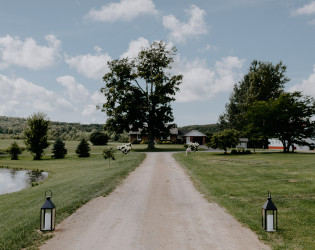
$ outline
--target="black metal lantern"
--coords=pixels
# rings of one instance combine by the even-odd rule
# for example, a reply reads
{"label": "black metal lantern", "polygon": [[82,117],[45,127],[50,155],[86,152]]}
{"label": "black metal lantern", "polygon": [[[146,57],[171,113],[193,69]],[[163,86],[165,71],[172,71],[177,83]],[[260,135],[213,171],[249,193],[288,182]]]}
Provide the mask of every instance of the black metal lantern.
{"label": "black metal lantern", "polygon": [[268,196],[267,200],[262,207],[262,227],[268,232],[272,232],[277,230],[278,229],[277,224],[277,209],[271,199],[271,192],[270,194],[268,190]]}
{"label": "black metal lantern", "polygon": [[[40,221],[40,230],[43,231],[53,231],[55,228],[55,221],[56,209],[54,204],[51,200],[52,195],[52,191],[50,190],[46,190],[48,191],[45,191],[46,200],[42,207],[41,206]],[[50,192],[50,195],[47,194]]]}

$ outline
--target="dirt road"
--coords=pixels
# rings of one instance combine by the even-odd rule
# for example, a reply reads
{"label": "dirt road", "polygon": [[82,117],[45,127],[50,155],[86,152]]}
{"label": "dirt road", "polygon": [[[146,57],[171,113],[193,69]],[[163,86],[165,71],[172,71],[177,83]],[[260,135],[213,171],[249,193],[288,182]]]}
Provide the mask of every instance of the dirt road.
{"label": "dirt road", "polygon": [[207,202],[203,197],[194,187],[188,176],[184,172],[171,155],[171,153],[148,153],[143,163],[109,196],[96,198],[81,208],[75,213],[58,225],[54,233],[55,237],[49,240],[41,249],[116,249],[120,250],[129,249],[161,249],[165,250],[192,249],[270,249],[266,245],[262,244],[254,233],[242,226],[216,204]]}

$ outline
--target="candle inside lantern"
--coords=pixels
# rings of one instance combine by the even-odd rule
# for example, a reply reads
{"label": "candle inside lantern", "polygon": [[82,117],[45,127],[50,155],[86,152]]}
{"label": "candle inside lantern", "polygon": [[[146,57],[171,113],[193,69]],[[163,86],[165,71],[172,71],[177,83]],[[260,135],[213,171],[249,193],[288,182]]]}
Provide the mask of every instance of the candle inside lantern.
{"label": "candle inside lantern", "polygon": [[271,214],[267,215],[267,231],[274,231],[273,224],[274,223],[273,219],[273,215],[269,215]]}
{"label": "candle inside lantern", "polygon": [[46,211],[45,214],[45,226],[44,230],[50,230],[51,228],[51,211]]}

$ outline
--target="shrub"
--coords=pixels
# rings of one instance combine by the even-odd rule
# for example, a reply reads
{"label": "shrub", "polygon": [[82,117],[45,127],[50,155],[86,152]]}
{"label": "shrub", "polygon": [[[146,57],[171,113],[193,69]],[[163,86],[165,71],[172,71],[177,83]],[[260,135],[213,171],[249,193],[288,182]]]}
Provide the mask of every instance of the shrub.
{"label": "shrub", "polygon": [[16,142],[15,143],[14,141],[8,149],[8,153],[9,152],[11,156],[11,160],[18,160],[18,155],[21,154],[21,149]]}
{"label": "shrub", "polygon": [[112,147],[108,147],[104,149],[103,152],[103,157],[106,161],[106,159],[110,159],[115,160],[115,155],[114,157],[115,151]]}
{"label": "shrub", "polygon": [[246,150],[245,153],[246,154],[251,154],[251,151],[250,150]]}
{"label": "shrub", "polygon": [[78,155],[78,157],[89,157],[90,155],[90,146],[88,142],[83,138],[80,142],[78,146],[77,147],[76,152]]}
{"label": "shrub", "polygon": [[231,152],[231,154],[238,154],[238,151],[236,149],[232,149]]}
{"label": "shrub", "polygon": [[106,145],[108,142],[109,136],[106,134],[102,132],[98,131],[96,132],[91,133],[90,137],[90,141],[91,141],[93,145]]}
{"label": "shrub", "polygon": [[140,144],[140,141],[136,139],[135,138],[132,142],[132,144]]}
{"label": "shrub", "polygon": [[67,153],[67,149],[65,148],[65,144],[59,137],[55,142],[53,146],[52,153],[52,158],[59,159],[64,158]]}

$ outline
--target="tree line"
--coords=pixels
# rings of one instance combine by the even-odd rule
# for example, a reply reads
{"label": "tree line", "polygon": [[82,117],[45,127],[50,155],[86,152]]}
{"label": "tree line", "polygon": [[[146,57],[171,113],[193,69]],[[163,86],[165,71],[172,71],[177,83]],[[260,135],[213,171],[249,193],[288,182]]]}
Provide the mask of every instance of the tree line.
{"label": "tree line", "polygon": [[[55,140],[59,138],[66,141],[73,140],[80,140],[83,138],[88,138],[93,131],[98,131],[103,130],[104,124],[87,124],[73,123],[59,122],[51,121],[49,126],[48,135],[48,140]],[[5,139],[25,139],[24,131],[27,126],[27,119],[23,118],[12,117],[0,116],[0,138]]]}

